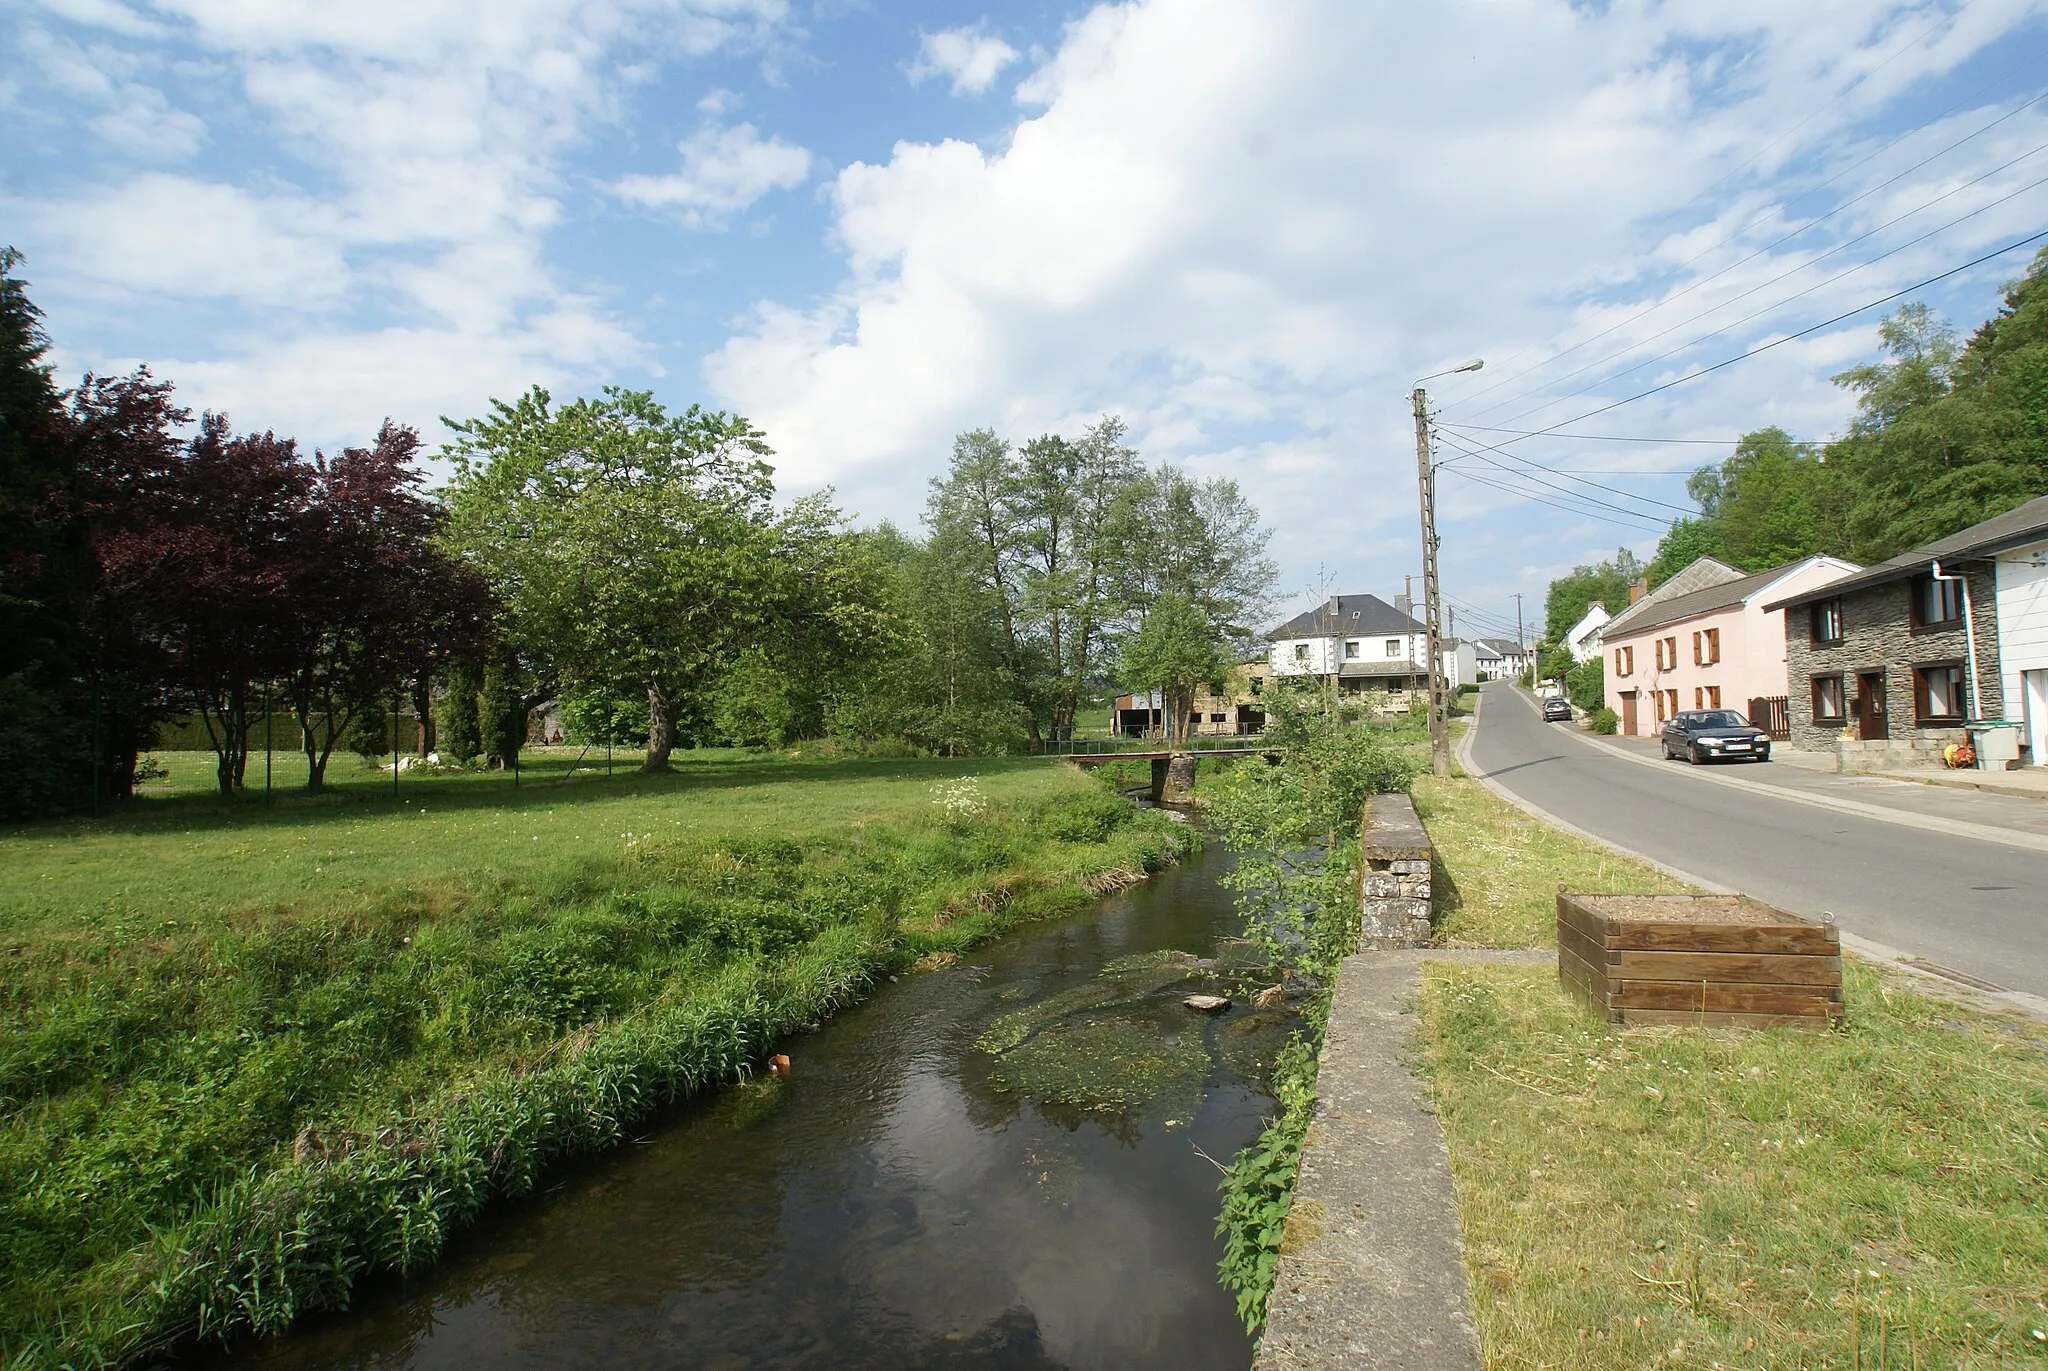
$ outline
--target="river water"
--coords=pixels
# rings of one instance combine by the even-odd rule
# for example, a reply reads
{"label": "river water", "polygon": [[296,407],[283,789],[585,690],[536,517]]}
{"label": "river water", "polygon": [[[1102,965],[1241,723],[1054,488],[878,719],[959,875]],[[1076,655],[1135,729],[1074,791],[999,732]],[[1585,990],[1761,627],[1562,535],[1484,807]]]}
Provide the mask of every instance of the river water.
{"label": "river water", "polygon": [[[1209,957],[1236,929],[1228,894],[1216,884],[1230,859],[1214,841],[1200,854],[1064,923],[1032,926],[938,970],[907,976],[787,1046],[793,1073],[708,1096],[649,1125],[638,1140],[562,1175],[545,1194],[507,1206],[451,1244],[439,1266],[410,1280],[367,1282],[350,1313],[313,1318],[287,1336],[245,1346],[212,1364],[274,1371],[353,1368],[687,1368],[710,1371],[780,1368],[1232,1368],[1248,1366],[1252,1348],[1216,1275],[1219,1162],[1253,1140],[1271,1106],[1257,1074],[1287,1024],[1254,1025],[1243,996],[1216,1020],[1193,1015],[1178,1003],[1191,987],[1154,972],[1130,995],[1101,990],[1103,967],[1165,948]],[[1087,1075],[1089,1034],[1115,1031],[1150,1055],[1117,1057],[1136,1086],[1106,1104],[1100,1081],[1074,1086],[1060,1068]],[[1071,1011],[1012,1059],[990,1055],[990,1034],[1013,1040],[1063,1004]]]}

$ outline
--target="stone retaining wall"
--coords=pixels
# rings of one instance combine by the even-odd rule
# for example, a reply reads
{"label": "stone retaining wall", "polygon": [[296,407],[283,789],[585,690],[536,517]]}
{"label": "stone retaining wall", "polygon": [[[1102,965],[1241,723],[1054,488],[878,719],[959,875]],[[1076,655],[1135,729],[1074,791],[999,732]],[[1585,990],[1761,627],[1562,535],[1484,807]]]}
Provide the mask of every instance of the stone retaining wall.
{"label": "stone retaining wall", "polygon": [[1425,947],[1432,937],[1431,841],[1407,793],[1374,795],[1368,802],[1362,841],[1361,923],[1358,944],[1359,950]]}

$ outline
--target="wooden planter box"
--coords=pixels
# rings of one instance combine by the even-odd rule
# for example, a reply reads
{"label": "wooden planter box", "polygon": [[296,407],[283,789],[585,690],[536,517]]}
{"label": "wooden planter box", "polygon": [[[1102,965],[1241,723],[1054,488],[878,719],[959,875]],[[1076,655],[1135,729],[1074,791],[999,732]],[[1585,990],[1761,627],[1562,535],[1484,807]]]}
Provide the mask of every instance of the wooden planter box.
{"label": "wooden planter box", "polygon": [[1711,1027],[1832,1026],[1843,1016],[1839,934],[1834,927],[1810,922],[1743,896],[1560,894],[1556,897],[1560,983],[1612,1022],[1630,1024],[1686,1024]]}

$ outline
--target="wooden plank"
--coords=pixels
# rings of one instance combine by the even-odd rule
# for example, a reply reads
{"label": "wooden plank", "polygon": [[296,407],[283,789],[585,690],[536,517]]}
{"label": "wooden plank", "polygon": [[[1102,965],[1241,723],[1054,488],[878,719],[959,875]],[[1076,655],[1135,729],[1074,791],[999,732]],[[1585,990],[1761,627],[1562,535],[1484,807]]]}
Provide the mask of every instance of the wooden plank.
{"label": "wooden plank", "polygon": [[1608,956],[1609,977],[1627,980],[1736,983],[1839,985],[1841,981],[1840,957],[1822,956],[1701,952],[1649,952],[1623,951]]}
{"label": "wooden plank", "polygon": [[1608,1012],[1607,993],[1608,981],[1590,965],[1575,957],[1561,955],[1559,961],[1560,982],[1566,992],[1604,1013]]}
{"label": "wooden plank", "polygon": [[1605,943],[1614,950],[1689,951],[1786,955],[1839,956],[1839,932],[1831,926],[1800,924],[1742,925],[1700,924],[1640,921],[1613,921],[1607,927]]}
{"label": "wooden plank", "polygon": [[1560,926],[1570,926],[1590,939],[1605,944],[1606,921],[1590,911],[1569,895],[1561,892],[1557,898],[1557,919]]}
{"label": "wooden plank", "polygon": [[1587,937],[1583,932],[1568,925],[1560,924],[1557,930],[1557,942],[1561,951],[1568,950],[1575,956],[1592,966],[1603,968],[1602,975],[1610,957],[1603,945],[1596,940]]}
{"label": "wooden plank", "polygon": [[1755,1029],[1775,1027],[1826,1028],[1836,1021],[1833,1017],[1820,1015],[1782,1015],[1735,1013],[1699,1013],[1648,1009],[1622,1010],[1622,1022],[1629,1026],[1670,1025],[1707,1028],[1732,1028]]}
{"label": "wooden plank", "polygon": [[1614,1007],[1719,1012],[1794,1014],[1834,1012],[1831,1006],[1839,1005],[1839,992],[1823,986],[1805,986],[1623,981],[1610,992],[1609,1001]]}

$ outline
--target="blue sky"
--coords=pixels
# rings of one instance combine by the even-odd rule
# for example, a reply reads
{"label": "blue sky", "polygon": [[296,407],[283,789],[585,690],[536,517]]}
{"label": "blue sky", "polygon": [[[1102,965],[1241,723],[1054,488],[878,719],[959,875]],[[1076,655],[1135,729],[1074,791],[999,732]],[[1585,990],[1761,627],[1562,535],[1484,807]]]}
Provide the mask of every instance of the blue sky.
{"label": "blue sky", "polygon": [[[565,396],[612,381],[743,412],[767,429],[789,491],[833,484],[853,518],[912,523],[957,431],[986,423],[1019,440],[1120,412],[1146,455],[1240,480],[1268,516],[1290,603],[1327,588],[1393,594],[1417,567],[1410,383],[1474,355],[1488,368],[1430,384],[1450,435],[1570,474],[1541,475],[1503,455],[1457,456],[1442,477],[1445,580],[1467,626],[1498,628],[1558,570],[1627,542],[1645,552],[1716,442],[1770,422],[1816,439],[1841,430],[1849,405],[1827,377],[1872,355],[1874,312],[1564,430],[1692,443],[1606,442],[1489,431],[1543,429],[1837,315],[2048,226],[2048,18],[2033,0],[1677,4],[1475,0],[1403,7],[1346,0],[1148,0],[1093,6],[678,0],[313,3],[309,0],[0,0],[0,238],[20,246],[66,375],[149,363],[191,403],[328,447],[367,439],[387,414],[426,430],[538,382]],[[1955,276],[1920,295],[1966,328],[1988,312],[2024,250]]]}

